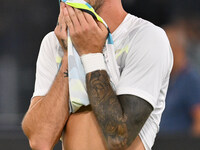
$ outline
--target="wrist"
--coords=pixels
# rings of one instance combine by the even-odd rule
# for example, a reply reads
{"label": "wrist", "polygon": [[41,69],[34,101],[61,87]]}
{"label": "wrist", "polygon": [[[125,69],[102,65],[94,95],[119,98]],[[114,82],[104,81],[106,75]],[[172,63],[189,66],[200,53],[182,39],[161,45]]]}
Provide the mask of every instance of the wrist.
{"label": "wrist", "polygon": [[106,70],[106,66],[103,55],[102,53],[89,53],[91,54],[86,54],[81,56],[81,60],[85,70],[86,74],[92,72],[99,70]]}
{"label": "wrist", "polygon": [[62,57],[62,60],[60,64],[60,70],[63,71],[69,70],[68,69],[68,55],[63,54],[65,55]]}
{"label": "wrist", "polygon": [[64,54],[62,58],[62,61],[67,62],[68,62],[68,56],[67,52],[64,52]]}

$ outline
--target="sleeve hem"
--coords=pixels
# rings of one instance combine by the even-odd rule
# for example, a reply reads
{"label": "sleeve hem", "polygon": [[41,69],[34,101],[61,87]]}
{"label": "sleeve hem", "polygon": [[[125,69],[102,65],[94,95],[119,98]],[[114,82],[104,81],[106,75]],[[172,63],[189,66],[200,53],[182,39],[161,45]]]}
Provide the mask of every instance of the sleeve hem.
{"label": "sleeve hem", "polygon": [[40,89],[36,91],[35,90],[31,99],[37,96],[45,96],[47,92],[47,90],[45,89]]}
{"label": "sleeve hem", "polygon": [[117,89],[116,93],[117,95],[128,94],[134,95],[139,97],[143,99],[152,105],[153,108],[155,108],[156,104],[156,98],[155,98],[146,92],[142,90],[135,88],[125,87],[121,87],[123,88]]}

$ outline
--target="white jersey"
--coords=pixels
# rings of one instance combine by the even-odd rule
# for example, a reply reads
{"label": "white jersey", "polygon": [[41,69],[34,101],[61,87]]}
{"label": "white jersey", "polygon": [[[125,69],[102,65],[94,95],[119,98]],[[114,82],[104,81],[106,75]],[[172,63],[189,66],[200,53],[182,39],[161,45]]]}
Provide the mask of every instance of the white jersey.
{"label": "white jersey", "polygon": [[[145,100],[153,106],[153,110],[140,132],[139,135],[144,145],[146,150],[150,150],[154,143],[155,138],[158,131],[162,113],[164,109],[165,105],[165,99],[167,91],[170,74],[173,64],[173,56],[169,42],[167,37],[164,31],[160,28],[147,21],[129,14],[128,14],[123,21],[119,26],[112,34],[115,48],[116,52],[116,58],[117,62],[120,67],[120,77],[119,82],[116,88],[116,95],[129,94],[134,95],[139,97]],[[62,50],[56,37],[53,31],[45,36],[42,42],[37,62],[36,76],[35,89],[33,96],[43,96],[47,93],[51,86],[58,71],[59,65],[56,61],[57,56],[63,56]]]}

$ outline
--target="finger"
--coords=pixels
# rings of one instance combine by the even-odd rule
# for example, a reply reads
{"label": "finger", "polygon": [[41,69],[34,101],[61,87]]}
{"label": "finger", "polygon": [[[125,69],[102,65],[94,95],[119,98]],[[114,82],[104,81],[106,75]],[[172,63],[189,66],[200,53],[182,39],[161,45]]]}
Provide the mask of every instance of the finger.
{"label": "finger", "polygon": [[61,13],[64,7],[65,7],[65,3],[61,2],[60,3],[60,11]]}
{"label": "finger", "polygon": [[[67,34],[67,26],[65,22],[66,21],[63,21],[63,23],[60,28],[61,33],[62,31],[63,36],[65,36],[66,38]],[[64,20],[64,17],[63,19]]]}
{"label": "finger", "polygon": [[104,24],[99,21],[97,21],[97,24],[101,30],[105,33],[108,33],[108,29],[107,28]]}
{"label": "finger", "polygon": [[60,4],[60,16],[63,17],[64,8],[66,7],[64,3],[62,1]]}
{"label": "finger", "polygon": [[87,12],[83,12],[84,15],[88,23],[91,23],[96,24],[96,22],[92,16],[93,15],[88,14]]}
{"label": "finger", "polygon": [[87,22],[85,17],[82,11],[78,9],[74,9],[77,17],[81,26],[84,27],[88,26],[87,25]]}
{"label": "finger", "polygon": [[61,25],[61,27],[64,23],[64,19],[63,10],[65,6],[65,5],[62,1],[60,4],[60,13],[58,19],[58,25]]}
{"label": "finger", "polygon": [[62,24],[61,24],[58,22],[56,27],[54,31],[55,31],[58,36],[59,34],[59,37],[61,37],[65,39],[68,35],[67,34],[67,26],[65,22]]}
{"label": "finger", "polygon": [[75,9],[67,5],[67,8],[69,16],[74,26],[74,30],[75,29],[81,26],[80,25],[80,24],[78,19],[74,10]]}
{"label": "finger", "polygon": [[89,14],[85,12],[84,11],[84,15],[87,21],[88,26],[89,24],[89,29],[95,31],[100,31],[100,29],[97,24],[93,17]]}
{"label": "finger", "polygon": [[68,12],[67,8],[65,6],[64,11],[64,16],[65,24],[66,22],[68,29],[69,27],[70,32],[74,32],[74,27]]}

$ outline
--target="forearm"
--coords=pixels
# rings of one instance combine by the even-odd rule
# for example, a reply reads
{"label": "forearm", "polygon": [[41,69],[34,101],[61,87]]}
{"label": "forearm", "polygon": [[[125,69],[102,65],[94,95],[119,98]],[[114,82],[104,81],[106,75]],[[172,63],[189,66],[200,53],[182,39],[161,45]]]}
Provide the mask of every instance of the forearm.
{"label": "forearm", "polygon": [[100,126],[101,127],[109,148],[112,149],[118,149],[122,148],[127,147],[129,143],[128,139],[128,135],[127,118],[126,113],[125,115],[123,111],[120,103],[115,93],[110,85],[109,78],[106,72],[107,71],[94,71],[96,72],[88,73],[86,79],[87,81],[87,85],[88,93],[91,105],[98,122]]}
{"label": "forearm", "polygon": [[133,95],[124,95],[116,96],[116,95],[111,86],[109,81],[109,77],[106,71],[93,71],[95,72],[88,73],[86,77],[87,85],[87,90],[92,108],[92,109],[101,128],[108,146],[109,150],[123,150],[130,146],[137,136],[153,109],[151,105],[143,99]]}
{"label": "forearm", "polygon": [[24,118],[22,125],[23,129],[25,133],[28,137],[31,145],[35,147],[34,145],[40,145],[39,143],[50,146],[49,149],[53,148],[52,147],[59,138],[63,129],[64,125],[65,125],[69,114],[68,105],[69,94],[68,93],[68,78],[64,73],[67,69],[67,60],[64,56],[63,59],[62,65],[50,89],[48,93],[37,102],[34,106],[30,107],[27,113]]}

